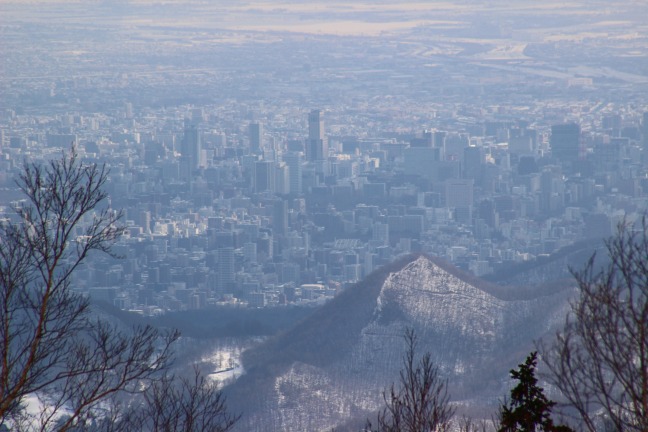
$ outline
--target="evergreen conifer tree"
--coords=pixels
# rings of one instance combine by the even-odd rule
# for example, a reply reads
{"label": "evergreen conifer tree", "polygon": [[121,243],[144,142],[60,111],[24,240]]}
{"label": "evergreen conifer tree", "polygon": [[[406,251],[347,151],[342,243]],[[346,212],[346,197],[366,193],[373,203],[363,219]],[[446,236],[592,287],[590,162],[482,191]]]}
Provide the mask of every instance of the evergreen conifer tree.
{"label": "evergreen conifer tree", "polygon": [[524,364],[519,364],[519,369],[510,371],[512,379],[518,380],[518,384],[511,390],[511,398],[509,403],[501,407],[500,414],[500,425],[499,432],[572,432],[571,428],[562,425],[556,426],[551,417],[551,410],[557,404],[545,396],[543,389],[538,385],[538,381],[535,375],[535,371],[537,364],[537,352],[532,352],[527,358]]}

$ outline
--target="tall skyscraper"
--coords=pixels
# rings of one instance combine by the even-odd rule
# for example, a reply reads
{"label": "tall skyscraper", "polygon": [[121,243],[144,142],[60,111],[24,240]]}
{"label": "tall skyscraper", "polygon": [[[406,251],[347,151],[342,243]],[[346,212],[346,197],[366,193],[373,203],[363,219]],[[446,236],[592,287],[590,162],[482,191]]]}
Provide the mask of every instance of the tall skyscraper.
{"label": "tall skyscraper", "polygon": [[309,132],[307,146],[307,156],[309,161],[323,160],[328,157],[328,142],[324,133],[324,124],[321,111],[319,110],[313,110],[309,113],[308,120]]}
{"label": "tall skyscraper", "polygon": [[186,120],[185,121],[184,135],[183,137],[181,150],[182,154],[182,160],[189,170],[191,172],[203,166],[201,158],[202,148],[199,130],[196,123]]}
{"label": "tall skyscraper", "polygon": [[235,276],[235,264],[234,249],[230,247],[217,249],[217,257],[218,261],[217,268],[218,269],[217,276],[217,290],[219,294],[230,292],[234,288]]}
{"label": "tall skyscraper", "polygon": [[285,235],[288,231],[289,227],[288,220],[288,204],[286,200],[278,199],[273,204],[273,220],[272,224],[273,228],[273,233],[280,235]]}
{"label": "tall skyscraper", "polygon": [[256,193],[261,192],[268,191],[275,192],[275,166],[273,162],[269,161],[256,161],[254,167],[254,189]]}
{"label": "tall skyscraper", "polygon": [[302,194],[302,152],[290,152],[283,155],[283,157],[285,162],[288,167],[289,175],[289,193],[294,194]]}
{"label": "tall skyscraper", "polygon": [[258,153],[263,147],[263,125],[259,123],[250,123],[248,127],[248,133],[250,145],[250,151],[254,153]]}
{"label": "tall skyscraper", "polygon": [[580,126],[574,123],[554,125],[551,128],[551,136],[550,143],[553,157],[562,162],[572,162],[578,160],[580,152]]}
{"label": "tall skyscraper", "polygon": [[290,187],[289,168],[285,162],[281,162],[275,165],[274,186],[273,192],[280,195],[286,195],[290,193]]}

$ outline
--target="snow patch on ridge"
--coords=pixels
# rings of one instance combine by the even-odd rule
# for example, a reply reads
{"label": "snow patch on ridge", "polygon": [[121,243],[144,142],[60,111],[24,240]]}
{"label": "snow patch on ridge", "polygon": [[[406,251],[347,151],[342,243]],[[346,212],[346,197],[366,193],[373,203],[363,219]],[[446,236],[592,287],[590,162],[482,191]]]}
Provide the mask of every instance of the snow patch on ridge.
{"label": "snow patch on ridge", "polygon": [[465,282],[441,268],[425,257],[420,257],[398,272],[392,273],[386,278],[377,300],[376,312],[379,317],[390,306],[397,308],[405,321],[410,321],[413,325],[437,328],[453,329],[463,336],[495,338],[502,325],[502,318],[507,303]]}

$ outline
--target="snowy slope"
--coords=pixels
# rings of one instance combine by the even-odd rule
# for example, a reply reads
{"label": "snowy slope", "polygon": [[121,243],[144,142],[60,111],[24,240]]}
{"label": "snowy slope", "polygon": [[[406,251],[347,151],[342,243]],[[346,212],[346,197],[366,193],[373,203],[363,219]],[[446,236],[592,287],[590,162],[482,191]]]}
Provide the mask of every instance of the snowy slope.
{"label": "snowy slope", "polygon": [[449,381],[453,400],[469,400],[471,404],[488,404],[504,394],[502,385],[510,369],[520,362],[533,346],[532,341],[540,337],[565,315],[567,292],[523,301],[509,301],[495,296],[454,275],[425,256],[418,256],[372,282],[378,286],[360,286],[349,289],[367,290],[364,296],[342,295],[323,308],[319,313],[304,322],[293,332],[289,332],[271,343],[272,349],[263,350],[244,365],[249,373],[229,390],[236,407],[245,412],[240,430],[277,431],[327,430],[353,417],[362,419],[382,405],[381,392],[397,378],[404,349],[403,335],[406,328],[412,327],[419,336],[421,351],[429,351]]}

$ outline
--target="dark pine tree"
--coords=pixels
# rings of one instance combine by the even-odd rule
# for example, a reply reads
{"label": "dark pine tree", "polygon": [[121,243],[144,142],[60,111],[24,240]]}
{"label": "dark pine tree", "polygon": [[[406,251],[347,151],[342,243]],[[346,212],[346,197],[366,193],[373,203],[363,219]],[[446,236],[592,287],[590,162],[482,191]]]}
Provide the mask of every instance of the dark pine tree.
{"label": "dark pine tree", "polygon": [[571,428],[561,425],[555,426],[551,416],[551,412],[556,403],[545,396],[542,387],[538,387],[538,381],[534,374],[537,364],[537,352],[532,352],[527,358],[524,364],[520,364],[518,370],[510,370],[511,377],[519,382],[511,391],[511,398],[508,404],[501,407],[500,412],[500,425],[499,432],[573,432]]}

